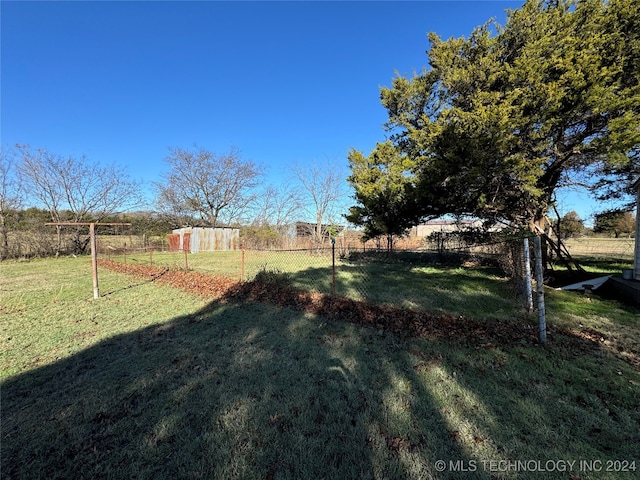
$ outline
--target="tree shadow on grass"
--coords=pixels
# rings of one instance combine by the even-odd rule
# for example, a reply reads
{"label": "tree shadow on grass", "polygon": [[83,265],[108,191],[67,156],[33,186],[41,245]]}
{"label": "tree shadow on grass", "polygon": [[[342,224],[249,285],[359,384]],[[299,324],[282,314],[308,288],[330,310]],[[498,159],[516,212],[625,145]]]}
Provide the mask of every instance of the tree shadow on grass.
{"label": "tree shadow on grass", "polygon": [[286,274],[294,287],[301,289],[317,291],[324,294],[331,294],[334,290],[337,295],[378,304],[393,304],[400,307],[417,309],[434,313],[445,313],[481,317],[490,314],[495,317],[499,312],[503,316],[512,316],[521,309],[513,285],[498,275],[498,271],[494,269],[468,269],[452,268],[426,273],[419,269],[420,265],[401,262],[388,263],[368,261],[370,262],[338,262],[334,279],[331,268],[310,268]]}
{"label": "tree shadow on grass", "polygon": [[[216,301],[194,314],[106,340],[71,357],[8,379],[2,385],[3,432],[2,437],[3,478],[225,478],[287,479],[312,478],[348,479],[503,478],[558,478],[558,473],[490,471],[481,461],[538,460],[605,460],[619,456],[629,460],[639,441],[638,392],[639,372],[615,362],[598,349],[580,349],[580,343],[540,352],[539,347],[487,344],[483,339],[463,345],[448,341],[402,338],[382,330],[340,322],[294,310],[257,303]],[[602,374],[612,368],[621,373],[609,378]]]}
{"label": "tree shadow on grass", "polygon": [[[520,320],[478,322],[468,318],[450,324],[445,317],[436,320],[435,330],[427,328],[428,336],[446,337],[446,329],[454,328],[455,336],[437,345],[428,340],[405,343],[396,355],[384,355],[376,364],[387,373],[388,385],[394,385],[394,396],[404,397],[405,408],[396,404],[395,412],[387,412],[387,421],[394,413],[405,434],[387,439],[391,448],[399,446],[409,450],[434,441],[424,441],[423,433],[433,426],[422,419],[437,416],[438,432],[448,432],[454,443],[461,443],[464,454],[441,452],[431,458],[446,458],[459,468],[472,466],[476,470],[451,475],[456,478],[487,474],[502,478],[557,478],[564,471],[580,478],[634,478],[640,465],[635,457],[640,440],[640,374],[637,351],[632,343],[608,344],[590,328],[576,330],[549,326],[550,344],[545,350],[537,345],[531,330]],[[301,294],[291,296],[276,294],[275,285],[269,301],[325,312],[335,318],[350,318],[351,313],[339,312],[340,308],[364,313],[367,318],[363,323],[400,333],[396,327],[412,326],[408,312],[372,307],[359,309],[356,303],[337,298],[312,296]],[[601,465],[610,466],[609,472],[603,475]],[[369,319],[369,315],[384,316],[384,320]],[[397,326],[389,315],[396,313]],[[421,333],[410,329],[404,333]],[[430,399],[425,404],[418,399]]]}
{"label": "tree shadow on grass", "polygon": [[[397,373],[405,369],[393,336],[381,335],[370,329],[337,322],[326,322],[320,317],[254,303],[213,303],[197,313],[106,340],[64,360],[7,379],[2,386],[3,429],[2,434],[3,478],[225,478],[288,479],[311,478],[365,479],[370,478],[426,478],[437,474],[432,463],[443,456],[464,459],[466,454],[452,441],[438,411],[426,393],[419,402],[429,415],[411,427],[404,418],[389,419],[390,414],[410,417],[411,406],[398,403]],[[425,430],[429,435],[411,433]]]}

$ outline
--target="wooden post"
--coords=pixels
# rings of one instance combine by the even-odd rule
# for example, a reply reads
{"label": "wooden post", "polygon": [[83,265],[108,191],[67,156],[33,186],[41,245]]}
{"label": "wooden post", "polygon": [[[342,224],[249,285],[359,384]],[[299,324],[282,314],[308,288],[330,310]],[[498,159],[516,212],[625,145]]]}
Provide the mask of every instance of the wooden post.
{"label": "wooden post", "polygon": [[61,226],[75,226],[84,225],[89,226],[90,234],[90,241],[92,264],[93,290],[93,295],[94,299],[98,299],[99,297],[98,274],[97,265],[97,241],[95,229],[95,225],[104,225],[115,226],[126,225],[130,226],[130,223],[112,223],[90,222],[48,222],[44,224],[48,226],[52,225],[56,226],[59,231]]}
{"label": "wooden post", "polygon": [[98,273],[97,268],[97,247],[95,231],[95,223],[90,223],[90,242],[92,265],[93,287],[93,298],[98,300],[99,296]]}
{"label": "wooden post", "polygon": [[539,336],[540,342],[544,347],[546,344],[546,320],[545,311],[544,292],[543,273],[542,250],[541,237],[538,235],[534,237],[534,245],[536,265],[535,272],[536,277],[537,299],[537,303],[539,322]]}
{"label": "wooden post", "polygon": [[150,246],[146,248],[150,249],[149,250],[150,266],[153,266],[153,248]]}
{"label": "wooden post", "polygon": [[188,249],[183,247],[184,254],[185,266],[185,271],[187,271],[189,270],[187,254],[188,254]]}

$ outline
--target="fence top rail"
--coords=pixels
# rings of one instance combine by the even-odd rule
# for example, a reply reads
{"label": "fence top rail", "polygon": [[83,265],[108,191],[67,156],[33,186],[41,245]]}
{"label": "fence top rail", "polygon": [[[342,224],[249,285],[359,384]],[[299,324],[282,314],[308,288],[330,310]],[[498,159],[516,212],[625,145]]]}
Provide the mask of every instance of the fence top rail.
{"label": "fence top rail", "polygon": [[245,248],[245,250],[264,252],[272,252],[276,253],[281,252],[304,252],[324,250],[331,251],[332,247],[313,247],[307,248],[289,249],[255,248]]}
{"label": "fence top rail", "polygon": [[84,226],[97,225],[120,226],[131,226],[131,223],[114,223],[104,222],[106,223],[100,222],[48,222],[44,225],[51,226]]}

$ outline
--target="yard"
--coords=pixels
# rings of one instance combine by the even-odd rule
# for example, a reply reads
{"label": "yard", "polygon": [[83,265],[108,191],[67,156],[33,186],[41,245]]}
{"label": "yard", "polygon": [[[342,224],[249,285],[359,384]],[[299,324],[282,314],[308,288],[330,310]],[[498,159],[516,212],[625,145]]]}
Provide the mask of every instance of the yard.
{"label": "yard", "polygon": [[[490,269],[399,265],[382,268],[369,286],[384,303],[409,311],[425,309],[456,320],[451,333],[406,334],[375,324],[368,326],[266,301],[270,290],[260,299],[219,296],[207,298],[161,282],[163,277],[133,276],[100,267],[101,298],[93,301],[89,263],[86,257],[0,263],[0,315],[2,326],[2,478],[224,478],[289,479],[309,478],[372,479],[523,478],[612,479],[637,478],[640,465],[640,311],[611,301],[552,290],[547,291],[549,345],[542,349],[535,339],[535,316],[523,312],[504,279]],[[290,270],[287,282],[305,282]],[[464,333],[465,322],[479,329]]]}

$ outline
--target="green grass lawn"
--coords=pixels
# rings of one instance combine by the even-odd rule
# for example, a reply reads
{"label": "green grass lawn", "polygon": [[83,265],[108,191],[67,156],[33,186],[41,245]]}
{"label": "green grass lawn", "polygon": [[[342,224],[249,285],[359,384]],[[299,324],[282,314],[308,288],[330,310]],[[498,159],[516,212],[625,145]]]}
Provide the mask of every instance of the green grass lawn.
{"label": "green grass lawn", "polygon": [[[632,479],[640,476],[640,312],[617,303],[565,292],[548,291],[549,346],[542,349],[529,339],[512,346],[470,342],[401,338],[373,329],[262,304],[206,301],[169,287],[100,269],[101,298],[93,300],[88,258],[0,262],[2,479],[67,478],[417,479],[528,478]],[[476,302],[475,313],[490,322],[501,310],[516,309],[505,291],[503,304],[496,301],[502,280],[490,271],[452,268],[449,273],[418,266],[411,273],[424,290],[440,289],[449,301],[433,308],[465,310],[457,301]],[[396,271],[381,279],[380,290],[388,289]],[[406,299],[408,307],[421,299]],[[390,293],[400,302],[402,292]],[[521,313],[513,321],[527,320]]]}
{"label": "green grass lawn", "polygon": [[[472,315],[480,315],[487,310],[502,318],[517,315],[518,305],[515,301],[515,292],[508,286],[508,280],[497,269],[485,267],[467,268],[428,264],[424,261],[406,261],[402,255],[395,256],[393,261],[366,258],[352,261],[335,257],[335,280],[332,275],[332,260],[330,250],[325,250],[318,254],[307,251],[257,251],[247,250],[244,255],[244,280],[250,280],[259,272],[265,270],[285,274],[296,288],[331,293],[333,281],[337,295],[378,303],[388,303],[408,308],[421,309],[433,312]],[[241,278],[242,266],[242,251],[200,253],[187,255],[185,266],[185,254],[163,252],[152,254],[153,265],[176,269],[184,269],[186,265],[190,270],[223,275],[236,279]],[[147,265],[151,263],[149,254],[127,255],[127,263]],[[123,256],[114,256],[113,260],[123,262]]]}

